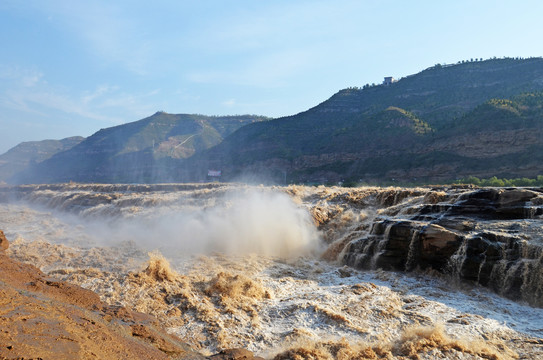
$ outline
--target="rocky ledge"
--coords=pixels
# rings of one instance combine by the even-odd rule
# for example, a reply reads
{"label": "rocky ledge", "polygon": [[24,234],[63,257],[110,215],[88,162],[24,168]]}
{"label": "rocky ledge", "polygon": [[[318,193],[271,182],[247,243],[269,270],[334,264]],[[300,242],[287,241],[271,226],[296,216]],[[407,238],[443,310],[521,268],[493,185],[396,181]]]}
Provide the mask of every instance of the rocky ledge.
{"label": "rocky ledge", "polygon": [[480,189],[457,189],[437,188],[425,193],[422,200],[399,202],[385,206],[373,220],[366,234],[346,242],[340,257],[345,264],[359,268],[381,268],[387,270],[410,271],[416,269],[432,269],[452,276],[457,279],[466,280],[488,287],[500,294],[511,299],[525,301],[534,306],[543,307],[543,229],[540,218],[543,213],[543,195],[541,189],[498,188]]}

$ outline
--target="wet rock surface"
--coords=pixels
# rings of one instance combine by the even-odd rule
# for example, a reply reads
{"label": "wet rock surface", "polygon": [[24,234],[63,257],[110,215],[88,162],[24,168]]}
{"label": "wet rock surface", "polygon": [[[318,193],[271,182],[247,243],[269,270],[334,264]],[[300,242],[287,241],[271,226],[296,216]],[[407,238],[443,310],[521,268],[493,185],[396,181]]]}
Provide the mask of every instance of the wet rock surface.
{"label": "wet rock surface", "polygon": [[494,188],[470,190],[447,189],[437,202],[427,201],[435,198],[427,194],[421,202],[392,205],[385,208],[373,221],[369,234],[350,241],[345,248],[342,259],[344,263],[358,268],[408,271],[416,269],[434,269],[462,280],[467,280],[488,287],[502,295],[515,300],[522,300],[539,307],[543,306],[543,248],[541,240],[541,226],[539,219],[543,213],[541,189],[503,189]]}

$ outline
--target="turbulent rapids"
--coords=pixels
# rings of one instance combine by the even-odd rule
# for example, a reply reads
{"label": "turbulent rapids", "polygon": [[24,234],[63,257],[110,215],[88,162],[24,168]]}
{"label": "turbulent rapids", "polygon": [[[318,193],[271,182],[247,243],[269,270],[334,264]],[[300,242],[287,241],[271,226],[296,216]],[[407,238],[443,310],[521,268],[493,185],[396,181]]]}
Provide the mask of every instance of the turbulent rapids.
{"label": "turbulent rapids", "polygon": [[530,359],[543,358],[543,215],[543,193],[538,189],[414,188],[382,188],[272,187],[216,184],[108,185],[68,184],[0,187],[0,227],[12,242],[7,252],[12,258],[34,264],[46,273],[94,291],[108,304],[119,305],[157,317],[168,329],[204,355],[229,348],[243,347],[269,359],[367,359],[386,358]]}

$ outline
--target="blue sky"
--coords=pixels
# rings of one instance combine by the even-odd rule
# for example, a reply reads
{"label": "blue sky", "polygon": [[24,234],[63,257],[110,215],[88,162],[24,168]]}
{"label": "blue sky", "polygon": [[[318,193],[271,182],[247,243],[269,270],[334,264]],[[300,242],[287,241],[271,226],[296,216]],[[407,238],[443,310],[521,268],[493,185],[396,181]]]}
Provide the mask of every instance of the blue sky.
{"label": "blue sky", "polygon": [[316,105],[343,88],[381,82],[384,76],[404,77],[438,63],[451,63],[472,58],[541,56],[543,1],[454,1],[320,0],[236,1],[232,0],[166,1],[25,1],[1,0],[0,8],[0,154],[23,141],[55,139],[76,135],[88,136],[100,129],[144,118],[159,110],[171,113],[197,113],[209,115],[256,114],[277,117],[298,113]]}

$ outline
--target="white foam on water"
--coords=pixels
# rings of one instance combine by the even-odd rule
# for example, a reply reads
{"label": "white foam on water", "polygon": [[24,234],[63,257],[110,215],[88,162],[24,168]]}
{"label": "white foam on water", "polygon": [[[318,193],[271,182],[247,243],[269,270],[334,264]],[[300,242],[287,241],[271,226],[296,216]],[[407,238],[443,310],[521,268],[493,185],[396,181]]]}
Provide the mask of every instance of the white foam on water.
{"label": "white foam on water", "polygon": [[[83,210],[76,216],[50,209],[32,207],[27,204],[0,204],[0,227],[12,242],[12,254],[37,248],[44,259],[39,266],[98,292],[104,300],[158,316],[172,331],[199,350],[209,354],[226,347],[244,347],[268,357],[299,341],[345,340],[354,343],[384,343],[398,339],[407,328],[414,326],[442,326],[447,335],[454,338],[504,342],[511,346],[519,339],[543,337],[543,310],[507,300],[483,288],[454,284],[445,278],[424,274],[353,270],[319,260],[315,253],[319,248],[319,238],[304,207],[296,204],[285,195],[262,189],[243,189],[224,195],[202,191],[198,193],[126,194],[107,204],[101,203]],[[145,252],[158,247],[180,277],[172,282],[142,282],[130,274],[145,268]],[[255,293],[228,293],[231,289],[211,291],[210,286],[221,276],[232,281],[246,281],[245,287]],[[534,344],[528,356],[541,356],[543,351]],[[38,242],[60,245],[56,247],[40,246]]]}

